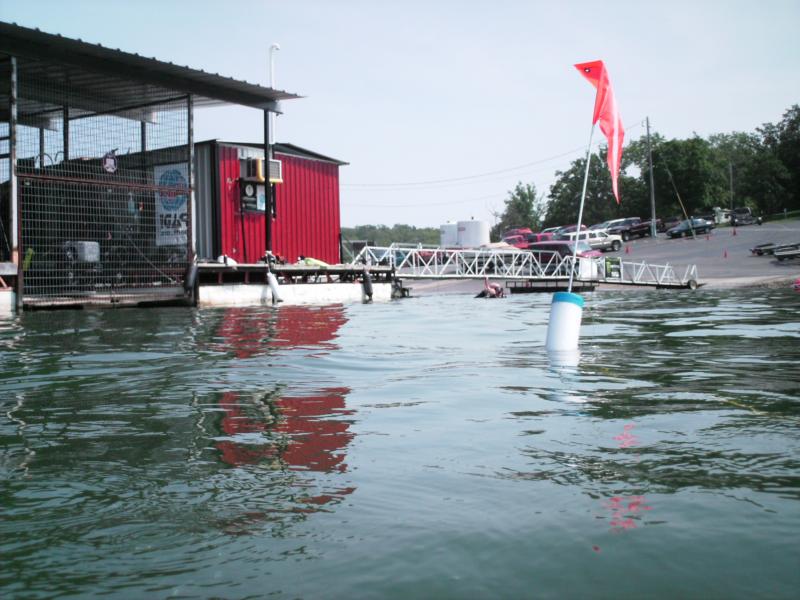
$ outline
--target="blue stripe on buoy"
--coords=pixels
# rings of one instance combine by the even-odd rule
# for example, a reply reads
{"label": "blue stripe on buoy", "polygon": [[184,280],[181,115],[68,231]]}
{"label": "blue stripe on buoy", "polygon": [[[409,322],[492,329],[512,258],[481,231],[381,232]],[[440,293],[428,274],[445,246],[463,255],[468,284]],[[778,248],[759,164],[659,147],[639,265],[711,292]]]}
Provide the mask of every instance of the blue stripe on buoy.
{"label": "blue stripe on buoy", "polygon": [[560,302],[569,302],[577,305],[577,306],[582,308],[584,305],[584,299],[580,295],[568,292],[556,292],[553,296],[553,303]]}

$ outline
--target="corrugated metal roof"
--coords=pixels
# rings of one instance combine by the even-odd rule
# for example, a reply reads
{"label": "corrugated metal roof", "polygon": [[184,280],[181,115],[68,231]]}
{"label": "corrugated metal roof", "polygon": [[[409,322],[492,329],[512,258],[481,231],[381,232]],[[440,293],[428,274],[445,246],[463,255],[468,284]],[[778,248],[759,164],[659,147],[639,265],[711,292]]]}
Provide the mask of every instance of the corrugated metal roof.
{"label": "corrugated metal roof", "polygon": [[[276,143],[272,145],[273,153],[278,153],[328,162],[342,166],[350,164],[345,161],[327,156],[290,143]],[[215,142],[224,145],[259,149],[263,151],[264,146],[263,143],[252,143],[232,142],[214,139],[216,140],[208,140],[201,142],[196,142],[196,144],[209,143]]]}
{"label": "corrugated metal roof", "polygon": [[[109,48],[0,21],[0,53],[17,57],[21,85],[42,80],[71,81],[70,88],[83,90],[85,94],[67,99],[38,98],[46,112],[49,105],[69,100],[72,107],[90,112],[96,112],[163,101],[178,95],[192,94],[196,106],[235,104],[263,109],[270,107],[274,109],[276,101],[300,98],[298,95],[199,70]],[[8,94],[7,76],[2,81],[0,94]]]}

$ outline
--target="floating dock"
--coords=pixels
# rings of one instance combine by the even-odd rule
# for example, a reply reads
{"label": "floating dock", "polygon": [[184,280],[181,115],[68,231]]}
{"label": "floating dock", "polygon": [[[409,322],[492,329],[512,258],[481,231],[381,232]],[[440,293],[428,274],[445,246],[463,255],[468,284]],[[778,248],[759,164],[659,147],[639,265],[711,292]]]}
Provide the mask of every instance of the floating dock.
{"label": "floating dock", "polygon": [[[268,271],[265,263],[227,265],[220,263],[199,263],[197,267],[197,306],[218,306],[271,305],[279,302],[290,304],[346,303],[372,301],[387,301],[394,297],[405,295],[395,276],[395,271],[391,266],[378,265],[368,268],[369,284],[365,283],[365,265],[333,265],[327,266],[297,265],[271,265]],[[274,275],[278,285],[276,298],[267,278],[270,271]]]}

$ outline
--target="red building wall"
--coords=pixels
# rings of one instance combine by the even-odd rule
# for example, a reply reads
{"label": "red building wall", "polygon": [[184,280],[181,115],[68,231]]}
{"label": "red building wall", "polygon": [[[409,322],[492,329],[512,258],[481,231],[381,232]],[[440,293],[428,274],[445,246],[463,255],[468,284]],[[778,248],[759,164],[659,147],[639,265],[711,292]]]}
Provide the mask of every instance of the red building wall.
{"label": "red building wall", "polygon": [[[339,250],[340,222],[338,164],[276,152],[275,158],[283,162],[283,183],[275,185],[276,217],[272,222],[272,239],[273,253],[281,256],[288,262],[295,262],[299,256],[312,257],[330,263],[340,262]],[[220,145],[218,149],[221,244],[222,252],[242,263],[255,263],[263,256],[265,245],[265,225],[263,213],[244,212],[244,224],[240,209],[239,172],[240,166],[237,147]]]}

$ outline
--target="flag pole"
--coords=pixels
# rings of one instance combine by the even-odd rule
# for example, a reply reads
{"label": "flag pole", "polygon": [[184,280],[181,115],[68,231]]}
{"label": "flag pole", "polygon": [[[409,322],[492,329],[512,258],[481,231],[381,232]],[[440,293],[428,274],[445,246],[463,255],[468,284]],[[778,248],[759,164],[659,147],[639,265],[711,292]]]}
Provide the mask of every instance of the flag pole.
{"label": "flag pole", "polygon": [[577,264],[577,251],[585,199],[587,189],[589,170],[591,155],[591,146],[595,124],[593,121],[590,133],[586,157],[586,165],[578,216],[573,252],[573,258],[568,287],[568,292],[572,293],[574,271]]}

